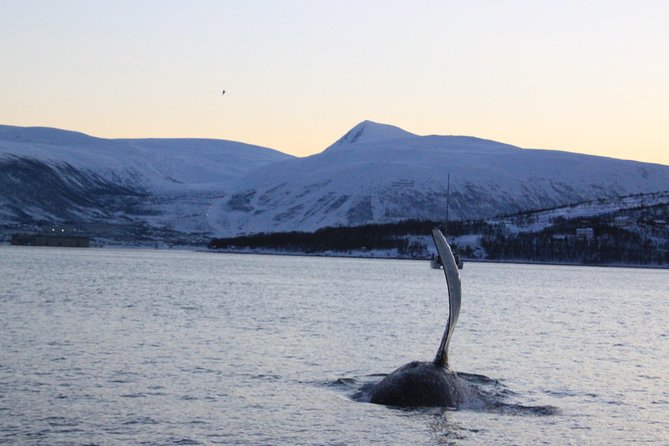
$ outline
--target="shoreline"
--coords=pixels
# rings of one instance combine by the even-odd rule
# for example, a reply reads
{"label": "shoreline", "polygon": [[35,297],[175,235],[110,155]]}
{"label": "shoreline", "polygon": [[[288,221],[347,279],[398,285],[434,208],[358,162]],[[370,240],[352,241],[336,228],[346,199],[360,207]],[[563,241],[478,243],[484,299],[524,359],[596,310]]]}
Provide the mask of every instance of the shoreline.
{"label": "shoreline", "polygon": [[[661,265],[621,264],[591,264],[571,262],[560,262],[520,260],[486,259],[463,258],[464,263],[483,263],[506,264],[541,265],[542,266],[564,266],[587,267],[635,268],[665,270],[669,270],[669,264]],[[230,254],[280,255],[291,256],[314,257],[349,258],[372,259],[377,260],[399,260],[420,261],[429,262],[430,258],[417,258],[384,256],[366,255],[321,254],[296,252],[260,251],[245,251],[207,248],[206,250],[197,250],[201,252],[223,253]]]}
{"label": "shoreline", "polygon": [[[218,254],[266,255],[285,256],[345,258],[384,260],[401,260],[429,262],[430,258],[418,258],[376,255],[372,251],[367,255],[324,253],[291,252],[275,251],[261,251],[218,249],[188,245],[159,246],[127,245],[116,244],[110,245],[97,245],[93,244],[87,248],[75,248],[79,249],[138,249],[175,251],[188,251]],[[660,265],[626,264],[593,264],[570,262],[532,261],[528,260],[463,258],[464,264],[471,263],[514,264],[529,265],[552,266],[596,267],[617,268],[633,268],[663,270],[669,270],[669,264]],[[8,243],[0,243],[0,247],[15,247]],[[51,249],[59,247],[37,246],[37,248]],[[16,248],[24,248],[24,246],[16,246]]]}

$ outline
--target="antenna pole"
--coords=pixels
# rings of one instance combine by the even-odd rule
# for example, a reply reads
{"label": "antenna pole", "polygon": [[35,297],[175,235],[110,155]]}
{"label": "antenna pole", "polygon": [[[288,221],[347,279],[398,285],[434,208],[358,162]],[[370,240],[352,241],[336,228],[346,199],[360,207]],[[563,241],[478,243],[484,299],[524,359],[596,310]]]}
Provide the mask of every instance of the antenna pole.
{"label": "antenna pole", "polygon": [[446,212],[446,216],[444,228],[444,235],[448,234],[449,211],[450,191],[450,173],[448,174],[447,193]]}

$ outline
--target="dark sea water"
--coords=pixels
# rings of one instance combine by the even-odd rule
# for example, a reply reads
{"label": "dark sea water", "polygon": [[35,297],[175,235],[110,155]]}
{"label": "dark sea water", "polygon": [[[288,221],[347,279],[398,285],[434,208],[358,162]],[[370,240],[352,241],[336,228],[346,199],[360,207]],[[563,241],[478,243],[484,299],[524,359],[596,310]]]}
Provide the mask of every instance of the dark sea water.
{"label": "dark sea water", "polygon": [[428,262],[223,254],[157,250],[27,248],[2,246],[0,252],[0,443],[24,445],[115,444],[179,445],[350,444],[474,445],[483,444],[669,444],[669,270],[486,264],[467,263],[462,273],[463,291],[462,309],[450,350],[451,364],[473,391],[464,408],[404,410],[369,404],[364,390],[407,361],[433,359],[448,315],[443,272],[429,268]]}

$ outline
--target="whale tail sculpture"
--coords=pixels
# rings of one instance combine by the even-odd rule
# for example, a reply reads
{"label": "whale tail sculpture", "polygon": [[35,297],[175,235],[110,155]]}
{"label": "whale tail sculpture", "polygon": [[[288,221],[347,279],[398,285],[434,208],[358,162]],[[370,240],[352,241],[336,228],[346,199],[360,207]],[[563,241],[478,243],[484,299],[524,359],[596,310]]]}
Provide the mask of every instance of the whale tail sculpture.
{"label": "whale tail sculpture", "polygon": [[448,366],[448,347],[459,315],[461,303],[461,282],[456,262],[451,249],[441,231],[435,228],[432,232],[433,239],[443,264],[443,270],[446,278],[449,303],[449,315],[445,330],[435,359],[431,362],[422,362],[414,361],[397,369],[387,376],[373,388],[370,394],[370,402],[384,405],[410,407],[429,406],[445,406],[454,407],[463,401],[463,387],[457,376]]}
{"label": "whale tail sculpture", "polygon": [[436,365],[444,366],[448,366],[448,347],[457,321],[459,316],[461,304],[461,283],[459,271],[456,261],[451,249],[441,231],[435,228],[432,232],[433,239],[437,248],[439,255],[442,260],[443,268],[447,284],[449,303],[449,315],[446,327],[436,356],[434,361]]}

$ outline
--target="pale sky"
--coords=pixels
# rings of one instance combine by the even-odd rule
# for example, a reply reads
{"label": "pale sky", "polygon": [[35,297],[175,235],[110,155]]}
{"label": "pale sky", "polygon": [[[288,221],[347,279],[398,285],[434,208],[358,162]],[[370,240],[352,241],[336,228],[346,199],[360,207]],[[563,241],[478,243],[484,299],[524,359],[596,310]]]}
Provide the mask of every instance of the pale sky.
{"label": "pale sky", "polygon": [[189,1],[0,0],[0,124],[59,127],[102,137],[194,137],[227,139],[265,146],[300,156],[320,152],[360,121],[367,119],[398,126],[416,134],[452,134],[476,136],[529,148],[554,149],[665,164],[669,165],[669,1],[663,0],[423,0],[249,0]]}

